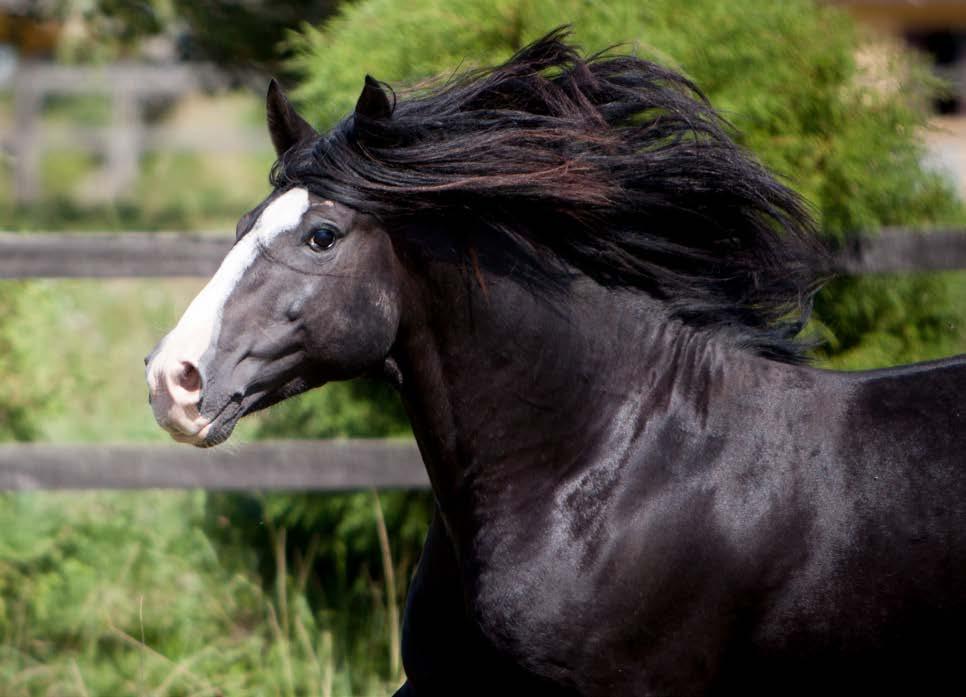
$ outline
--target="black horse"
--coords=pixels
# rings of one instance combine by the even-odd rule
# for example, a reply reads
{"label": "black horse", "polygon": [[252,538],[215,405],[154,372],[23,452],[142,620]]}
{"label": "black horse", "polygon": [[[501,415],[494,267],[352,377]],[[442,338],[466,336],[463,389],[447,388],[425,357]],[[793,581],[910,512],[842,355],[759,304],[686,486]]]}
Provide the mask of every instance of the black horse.
{"label": "black horse", "polygon": [[960,679],[966,642],[966,363],[960,358],[889,370],[840,374],[807,367],[797,337],[827,263],[802,202],[730,139],[728,129],[690,81],[636,57],[608,54],[583,59],[556,31],[494,69],[471,72],[398,101],[369,77],[353,114],[322,136],[295,113],[274,82],[268,90],[268,124],[279,159],[272,172],[273,194],[238,223],[237,242],[212,280],[149,358],[148,379],[155,417],[176,439],[207,447],[225,440],[241,416],[329,381],[376,373],[399,388],[430,477],[437,508],[409,597],[404,626],[405,695],[601,695],[796,693],[916,689],[919,694]]}

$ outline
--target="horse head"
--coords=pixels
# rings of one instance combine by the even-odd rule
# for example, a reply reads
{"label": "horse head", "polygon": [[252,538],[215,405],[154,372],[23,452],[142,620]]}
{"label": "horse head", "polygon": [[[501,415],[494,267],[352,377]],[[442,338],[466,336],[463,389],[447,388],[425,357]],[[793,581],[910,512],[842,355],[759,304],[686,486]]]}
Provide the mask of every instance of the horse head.
{"label": "horse head", "polygon": [[[165,336],[146,360],[149,397],[156,420],[178,441],[209,447],[227,439],[240,417],[332,380],[349,379],[382,367],[395,338],[401,310],[399,281],[389,236],[373,217],[309,192],[306,188],[295,186],[277,189],[237,223],[236,242],[213,277],[193,301],[172,331]],[[280,158],[295,146],[320,137],[294,109],[274,80],[268,90],[267,117],[271,139]],[[368,78],[357,108],[358,119],[388,109],[386,94]]]}

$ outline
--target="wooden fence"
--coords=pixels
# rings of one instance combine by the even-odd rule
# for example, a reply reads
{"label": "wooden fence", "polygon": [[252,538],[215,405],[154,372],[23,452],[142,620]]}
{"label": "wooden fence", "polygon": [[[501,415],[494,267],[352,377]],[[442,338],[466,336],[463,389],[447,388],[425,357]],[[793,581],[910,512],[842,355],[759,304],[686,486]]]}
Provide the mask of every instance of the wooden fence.
{"label": "wooden fence", "polygon": [[[429,485],[416,445],[410,441],[348,440],[344,441],[287,441],[265,442],[207,450],[175,445],[80,445],[26,444],[0,445],[0,490],[176,488],[233,489],[340,490],[364,488],[421,488]],[[0,278],[73,278],[207,276],[213,273],[233,241],[230,236],[132,232],[111,234],[65,233],[17,234],[0,232]],[[861,239],[837,253],[835,266],[844,274],[934,271],[966,269],[966,231],[948,230],[922,234],[901,230],[887,230]]]}
{"label": "wooden fence", "polygon": [[407,440],[355,440],[322,441],[265,441],[239,446],[203,449],[182,445],[121,444],[99,445],[21,444],[0,445],[0,490],[199,488],[211,490],[323,490],[334,491],[367,488],[423,488],[428,486],[427,476],[415,444]]}
{"label": "wooden fence", "polygon": [[[225,77],[211,65],[181,63],[155,65],[123,62],[99,66],[75,66],[28,62],[18,65],[13,77],[14,119],[12,131],[0,135],[0,143],[14,154],[14,197],[21,202],[37,200],[41,193],[40,168],[44,151],[56,149],[81,150],[101,155],[104,161],[105,181],[100,194],[110,199],[128,191],[136,179],[142,153],[153,150],[181,150],[205,152],[265,152],[269,145],[263,131],[238,127],[231,124],[186,130],[146,124],[143,115],[145,102],[157,98],[174,99],[189,93],[224,85]],[[81,96],[100,95],[110,102],[110,123],[100,127],[75,125],[43,126],[41,117],[45,100],[52,96]]]}
{"label": "wooden fence", "polygon": [[[196,234],[127,232],[123,233],[36,233],[29,234],[0,233],[0,278],[97,278],[120,277],[210,276],[232,245],[233,237],[222,234]],[[835,255],[835,268],[842,274],[902,273],[966,269],[966,230],[938,230],[922,233],[899,229],[885,229],[874,235],[860,237]]]}

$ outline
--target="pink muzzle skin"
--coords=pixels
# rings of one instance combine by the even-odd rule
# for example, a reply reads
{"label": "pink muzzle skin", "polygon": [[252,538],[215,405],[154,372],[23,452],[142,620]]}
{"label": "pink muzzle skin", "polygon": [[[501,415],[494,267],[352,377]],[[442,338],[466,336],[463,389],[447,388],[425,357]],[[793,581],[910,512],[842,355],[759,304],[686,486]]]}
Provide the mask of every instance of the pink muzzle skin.
{"label": "pink muzzle skin", "polygon": [[198,407],[201,399],[202,383],[201,374],[192,362],[181,360],[172,360],[162,351],[157,354],[147,368],[147,377],[150,401],[155,418],[160,425],[169,432],[174,440],[187,443],[197,443],[203,441],[207,435],[211,425],[209,420],[201,416]]}

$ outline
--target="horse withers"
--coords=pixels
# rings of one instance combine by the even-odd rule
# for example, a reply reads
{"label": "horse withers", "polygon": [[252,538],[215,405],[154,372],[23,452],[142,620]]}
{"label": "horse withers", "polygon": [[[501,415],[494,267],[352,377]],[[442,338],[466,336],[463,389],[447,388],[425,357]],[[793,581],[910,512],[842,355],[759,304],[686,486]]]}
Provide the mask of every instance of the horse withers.
{"label": "horse withers", "polygon": [[353,114],[321,135],[294,111],[275,83],[268,90],[268,125],[278,156],[271,195],[239,221],[236,243],[212,279],[148,359],[147,376],[155,417],[175,439],[205,448],[224,441],[242,416],[330,381],[379,374],[400,392],[432,484],[437,509],[409,595],[403,630],[404,695],[526,695],[778,694],[960,689],[966,613],[966,363],[960,358],[881,371],[842,374],[809,367],[797,337],[827,262],[802,202],[742,150],[694,85],[676,73],[636,57],[608,54],[584,58],[556,31],[491,70],[471,72],[397,100],[368,76]]}

